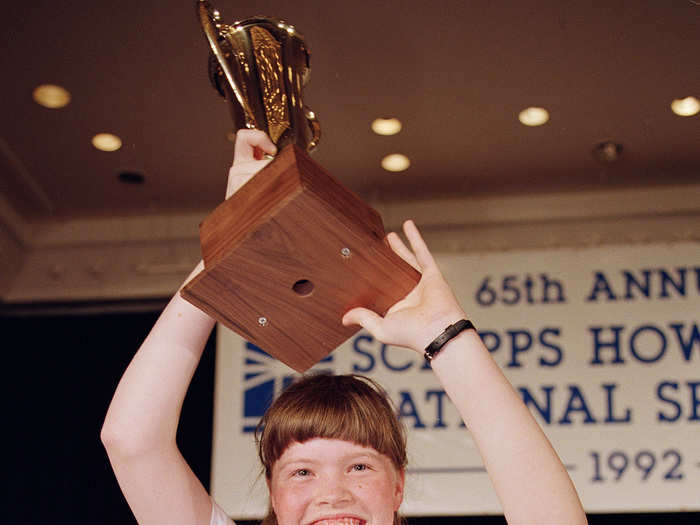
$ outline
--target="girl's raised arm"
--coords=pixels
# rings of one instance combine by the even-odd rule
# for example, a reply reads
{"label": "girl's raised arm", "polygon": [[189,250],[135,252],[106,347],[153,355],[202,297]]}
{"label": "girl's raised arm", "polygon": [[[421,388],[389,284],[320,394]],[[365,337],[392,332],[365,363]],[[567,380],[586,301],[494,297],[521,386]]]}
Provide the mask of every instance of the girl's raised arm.
{"label": "girl's raised arm", "polygon": [[[138,522],[143,525],[154,524],[209,524],[212,508],[209,496],[180,453],[176,444],[176,433],[183,400],[214,323],[212,319],[183,299],[177,293],[171,300],[132,360],[120,381],[108,410],[101,436],[119,484]],[[264,166],[265,161],[258,160],[263,152],[275,154],[275,147],[263,132],[245,129],[237,135],[234,165],[229,172],[228,197]],[[204,268],[201,261],[185,283]]]}
{"label": "girl's raised arm", "polygon": [[[449,341],[436,355],[431,363],[433,370],[468,427],[479,450],[502,506],[509,525],[553,524],[582,525],[588,522],[573,484],[552,446],[524,404],[503,374],[474,330],[465,330]],[[360,324],[383,343],[408,347],[420,353],[449,325],[468,317],[460,306],[414,224],[408,220],[404,225],[404,231],[410,243],[410,250],[394,232],[388,236],[389,243],[398,254],[422,273],[421,281],[408,296],[393,306],[383,318],[368,310],[360,308],[349,311],[343,318],[343,324]]]}

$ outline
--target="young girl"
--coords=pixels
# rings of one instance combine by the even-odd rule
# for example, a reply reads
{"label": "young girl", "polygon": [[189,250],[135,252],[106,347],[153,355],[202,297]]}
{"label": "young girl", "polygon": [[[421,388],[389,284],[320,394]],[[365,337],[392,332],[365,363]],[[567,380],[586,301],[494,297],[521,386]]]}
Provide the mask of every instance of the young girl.
{"label": "young girl", "polygon": [[[393,232],[386,237],[393,250],[423,274],[417,287],[382,316],[361,307],[347,312],[339,323],[361,325],[381,342],[424,353],[431,344],[431,367],[472,434],[509,524],[586,524],[586,518],[571,480],[548,440],[490,355],[461,308],[414,224],[408,220],[403,226],[410,248]],[[287,389],[266,413],[258,447],[270,493],[271,512],[264,522],[282,525],[390,525],[398,522],[397,513],[403,494],[406,453],[402,429],[386,398],[371,381],[352,376],[309,376]],[[170,301],[127,369],[116,390],[102,430],[102,439],[122,490],[139,524],[217,524],[232,523],[210,498],[179,452],[175,440],[182,401],[215,321],[177,295]],[[241,130],[237,136],[233,165],[229,173],[227,198],[263,167],[262,153],[275,154],[276,148],[264,133],[254,130]],[[190,277],[202,269],[201,261]]]}

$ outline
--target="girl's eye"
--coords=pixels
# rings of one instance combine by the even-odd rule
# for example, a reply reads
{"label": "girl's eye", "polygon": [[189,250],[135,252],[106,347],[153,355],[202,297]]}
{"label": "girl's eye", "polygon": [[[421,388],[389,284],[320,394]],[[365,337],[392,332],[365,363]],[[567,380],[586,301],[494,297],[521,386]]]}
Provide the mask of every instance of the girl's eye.
{"label": "girl's eye", "polygon": [[295,471],[294,475],[297,476],[301,477],[305,477],[309,475],[309,471],[306,469],[299,469]]}
{"label": "girl's eye", "polygon": [[363,464],[357,464],[353,465],[353,470],[356,471],[363,471],[367,470],[367,465]]}

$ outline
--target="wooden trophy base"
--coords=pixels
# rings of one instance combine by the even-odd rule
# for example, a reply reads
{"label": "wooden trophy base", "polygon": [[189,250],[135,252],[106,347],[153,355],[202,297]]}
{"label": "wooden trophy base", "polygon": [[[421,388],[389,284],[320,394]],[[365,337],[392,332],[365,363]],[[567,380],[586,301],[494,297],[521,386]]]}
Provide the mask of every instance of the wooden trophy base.
{"label": "wooden trophy base", "polygon": [[215,209],[200,225],[200,238],[205,268],[180,292],[184,298],[248,340],[297,371],[305,371],[330,353],[360,328],[341,325],[342,315],[353,307],[362,306],[384,315],[389,307],[409,293],[420,279],[420,274],[393,252],[386,242],[384,228],[379,214],[333,178],[298,148],[290,145],[232,196]]}

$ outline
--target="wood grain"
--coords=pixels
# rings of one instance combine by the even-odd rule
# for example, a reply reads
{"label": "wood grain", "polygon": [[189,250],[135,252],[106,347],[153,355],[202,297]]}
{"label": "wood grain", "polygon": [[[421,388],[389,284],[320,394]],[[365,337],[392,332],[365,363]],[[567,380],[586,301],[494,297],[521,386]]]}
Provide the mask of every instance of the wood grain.
{"label": "wood grain", "polygon": [[[378,213],[334,179],[297,147],[287,146],[277,158],[207,217],[200,226],[200,233],[205,269],[182,290],[183,297],[264,350],[298,371],[305,371],[326,356],[357,331],[358,327],[343,327],[340,321],[344,313],[354,306],[365,306],[383,315],[389,307],[408,293],[420,279],[419,273],[397,256],[386,243],[381,218]],[[257,321],[262,317],[268,320],[264,327]],[[294,284],[302,281],[295,292]]]}

